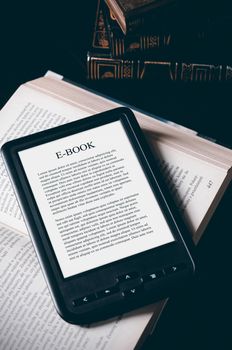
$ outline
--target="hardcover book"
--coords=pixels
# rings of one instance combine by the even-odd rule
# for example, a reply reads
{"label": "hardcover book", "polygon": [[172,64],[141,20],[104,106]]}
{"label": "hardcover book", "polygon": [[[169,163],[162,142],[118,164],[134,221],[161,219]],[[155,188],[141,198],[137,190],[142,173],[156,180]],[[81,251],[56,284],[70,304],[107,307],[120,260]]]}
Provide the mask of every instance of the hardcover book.
{"label": "hardcover book", "polygon": [[149,58],[135,59],[103,57],[97,54],[89,52],[87,56],[87,66],[88,78],[93,80],[106,79],[126,79],[149,80],[155,82],[165,81],[168,82],[212,82],[231,81],[232,77],[232,68],[230,65],[222,64],[211,64],[203,62],[195,63],[185,61],[181,61],[159,58],[155,59]]}
{"label": "hardcover book", "polygon": [[[37,261],[19,207],[0,155],[0,269],[1,273],[0,296],[0,314],[1,348],[5,350],[16,349],[20,350],[43,349],[92,349],[127,350],[134,349],[138,343],[140,344],[157,322],[167,300],[155,304],[90,327],[80,327],[66,323],[56,313]],[[196,132],[134,109],[134,112],[161,170],[172,195],[192,235],[194,242],[198,242],[215,209],[231,181],[232,173],[232,151],[220,145],[199,136]],[[22,84],[1,111],[1,145],[9,140],[58,125],[123,105],[80,86],[76,86],[65,81],[62,76],[51,74],[47,76]]]}
{"label": "hardcover book", "polygon": [[103,22],[102,31],[104,25],[104,31],[107,35],[110,41],[109,53],[114,57],[116,57],[134,54],[138,54],[146,52],[151,51],[163,50],[173,46],[173,36],[168,29],[167,29],[162,25],[155,26],[147,30],[135,33],[129,33],[126,35],[124,35],[116,21],[111,18],[109,10],[105,4],[103,0],[98,0],[98,10],[96,13],[96,22],[99,23],[101,22],[101,13],[103,18],[102,24]]}
{"label": "hardcover book", "polygon": [[[189,51],[193,57],[194,52],[199,52],[194,56],[202,57],[205,52],[209,50],[218,49],[224,52],[229,43],[229,39],[232,33],[231,28],[232,17],[229,15],[222,15],[214,16],[206,15],[204,16],[200,13],[193,13],[191,17],[185,15],[180,11],[175,15],[171,15],[167,13],[165,17],[160,17],[153,21],[151,25],[142,30],[124,35],[116,21],[112,19],[108,8],[105,4],[103,0],[99,0],[99,7],[104,17],[103,23],[106,27],[105,30],[108,34],[111,45],[111,53],[113,57],[128,57],[133,56],[139,58],[146,55],[154,56],[158,53],[170,53],[174,56],[177,55],[181,56],[185,53]],[[96,13],[96,21],[99,22],[100,18],[98,19],[98,13]]]}
{"label": "hardcover book", "polygon": [[129,0],[131,1],[123,0],[105,0],[112,14],[112,16],[116,19],[124,34],[127,34],[128,31],[132,31],[136,29],[142,25],[147,21],[151,20],[155,12],[158,9],[165,7],[166,10],[167,5],[170,5],[176,2],[175,0]]}

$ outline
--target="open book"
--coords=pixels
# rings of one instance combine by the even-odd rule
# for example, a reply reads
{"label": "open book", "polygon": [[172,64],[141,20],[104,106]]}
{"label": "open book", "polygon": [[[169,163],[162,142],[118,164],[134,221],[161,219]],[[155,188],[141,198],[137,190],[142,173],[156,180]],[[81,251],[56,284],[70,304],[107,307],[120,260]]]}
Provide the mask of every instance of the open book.
{"label": "open book", "polygon": [[[57,315],[41,273],[19,208],[3,164],[0,159],[0,300],[0,344],[3,349],[29,349],[33,348],[44,349],[133,349],[151,320],[153,324],[157,321],[166,301],[163,301],[109,321],[86,328],[68,324]],[[193,131],[168,123],[134,110],[136,116],[160,166],[172,194],[193,237],[195,244],[199,240],[215,208],[231,180],[232,151],[198,136]],[[84,117],[119,106],[120,104],[81,87],[73,85],[55,76],[48,76],[23,84],[15,93],[3,109],[0,116],[0,132],[1,144],[12,139]]]}

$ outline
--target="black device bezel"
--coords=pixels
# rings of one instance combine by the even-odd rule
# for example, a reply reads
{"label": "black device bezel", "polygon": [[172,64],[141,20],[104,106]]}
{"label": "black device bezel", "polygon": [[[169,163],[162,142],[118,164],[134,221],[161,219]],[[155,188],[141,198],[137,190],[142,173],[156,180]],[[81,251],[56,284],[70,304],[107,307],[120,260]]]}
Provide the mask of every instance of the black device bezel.
{"label": "black device bezel", "polygon": [[[100,308],[95,310],[91,310],[91,306],[79,314],[78,309],[75,313],[67,303],[65,295],[70,293],[70,289],[75,283],[86,284],[88,279],[90,285],[94,285],[101,275],[101,271],[106,275],[118,268],[123,272],[123,266],[134,265],[136,259],[146,266],[146,261],[151,260],[154,255],[160,256],[159,260],[163,260],[170,263],[177,253],[181,256],[180,260],[185,262],[188,267],[187,277],[193,274],[195,268],[189,249],[193,248],[186,228],[179,216],[179,214],[164,184],[157,165],[144,137],[138,123],[131,110],[127,108],[121,107],[115,109],[34,134],[30,135],[8,142],[2,146],[2,153],[10,175],[15,190],[19,199],[20,205],[45,276],[58,312],[66,320],[73,323],[86,323],[102,319],[147,303],[147,302],[140,302],[128,304],[118,301],[111,307],[104,311],[104,306],[100,300]],[[38,208],[18,153],[23,150],[46,143],[90,129],[110,123],[120,120],[137,157],[141,165],[145,175],[158,202],[161,207],[173,235],[175,241],[169,243],[110,263],[81,273],[67,278],[64,278]],[[161,292],[161,296],[168,295],[169,284],[175,285],[172,276],[168,283],[163,283],[163,288]],[[150,297],[147,301],[150,302],[154,299]]]}

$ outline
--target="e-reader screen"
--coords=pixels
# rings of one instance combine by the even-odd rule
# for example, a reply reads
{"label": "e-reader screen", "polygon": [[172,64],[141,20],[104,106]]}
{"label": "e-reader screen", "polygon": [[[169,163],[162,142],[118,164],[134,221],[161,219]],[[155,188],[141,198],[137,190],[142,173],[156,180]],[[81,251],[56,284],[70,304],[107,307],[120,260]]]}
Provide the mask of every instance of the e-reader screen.
{"label": "e-reader screen", "polygon": [[151,249],[172,242],[174,238],[149,183],[121,121],[117,120],[112,122],[35,146],[18,152],[20,158],[58,262],[64,278],[70,277],[75,275]]}

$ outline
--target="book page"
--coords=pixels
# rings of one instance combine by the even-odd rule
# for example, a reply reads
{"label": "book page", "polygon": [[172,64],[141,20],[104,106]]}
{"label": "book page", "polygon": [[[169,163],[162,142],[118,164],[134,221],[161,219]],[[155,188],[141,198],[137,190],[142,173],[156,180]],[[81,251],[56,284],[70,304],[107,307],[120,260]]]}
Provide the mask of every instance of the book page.
{"label": "book page", "polygon": [[[151,318],[154,305],[127,314],[111,320],[87,327],[83,327],[69,324],[62,320],[55,310],[30,241],[26,236],[20,235],[0,225],[0,337],[0,348],[6,350],[14,349],[21,350],[41,349],[45,350],[58,349],[76,349],[80,350],[84,349],[93,350],[97,349],[122,350],[129,350],[134,348],[142,332]],[[156,304],[156,309],[159,310],[162,302]]]}
{"label": "book page", "polygon": [[[206,225],[209,218],[207,214],[211,208],[215,198],[222,184],[225,177],[225,171],[214,164],[210,164],[189,154],[187,154],[180,150],[171,148],[171,146],[161,142],[152,145],[155,157],[158,159],[162,173],[174,200],[187,226],[192,234],[195,244],[199,239],[201,234]],[[198,232],[200,228],[202,232]]]}

